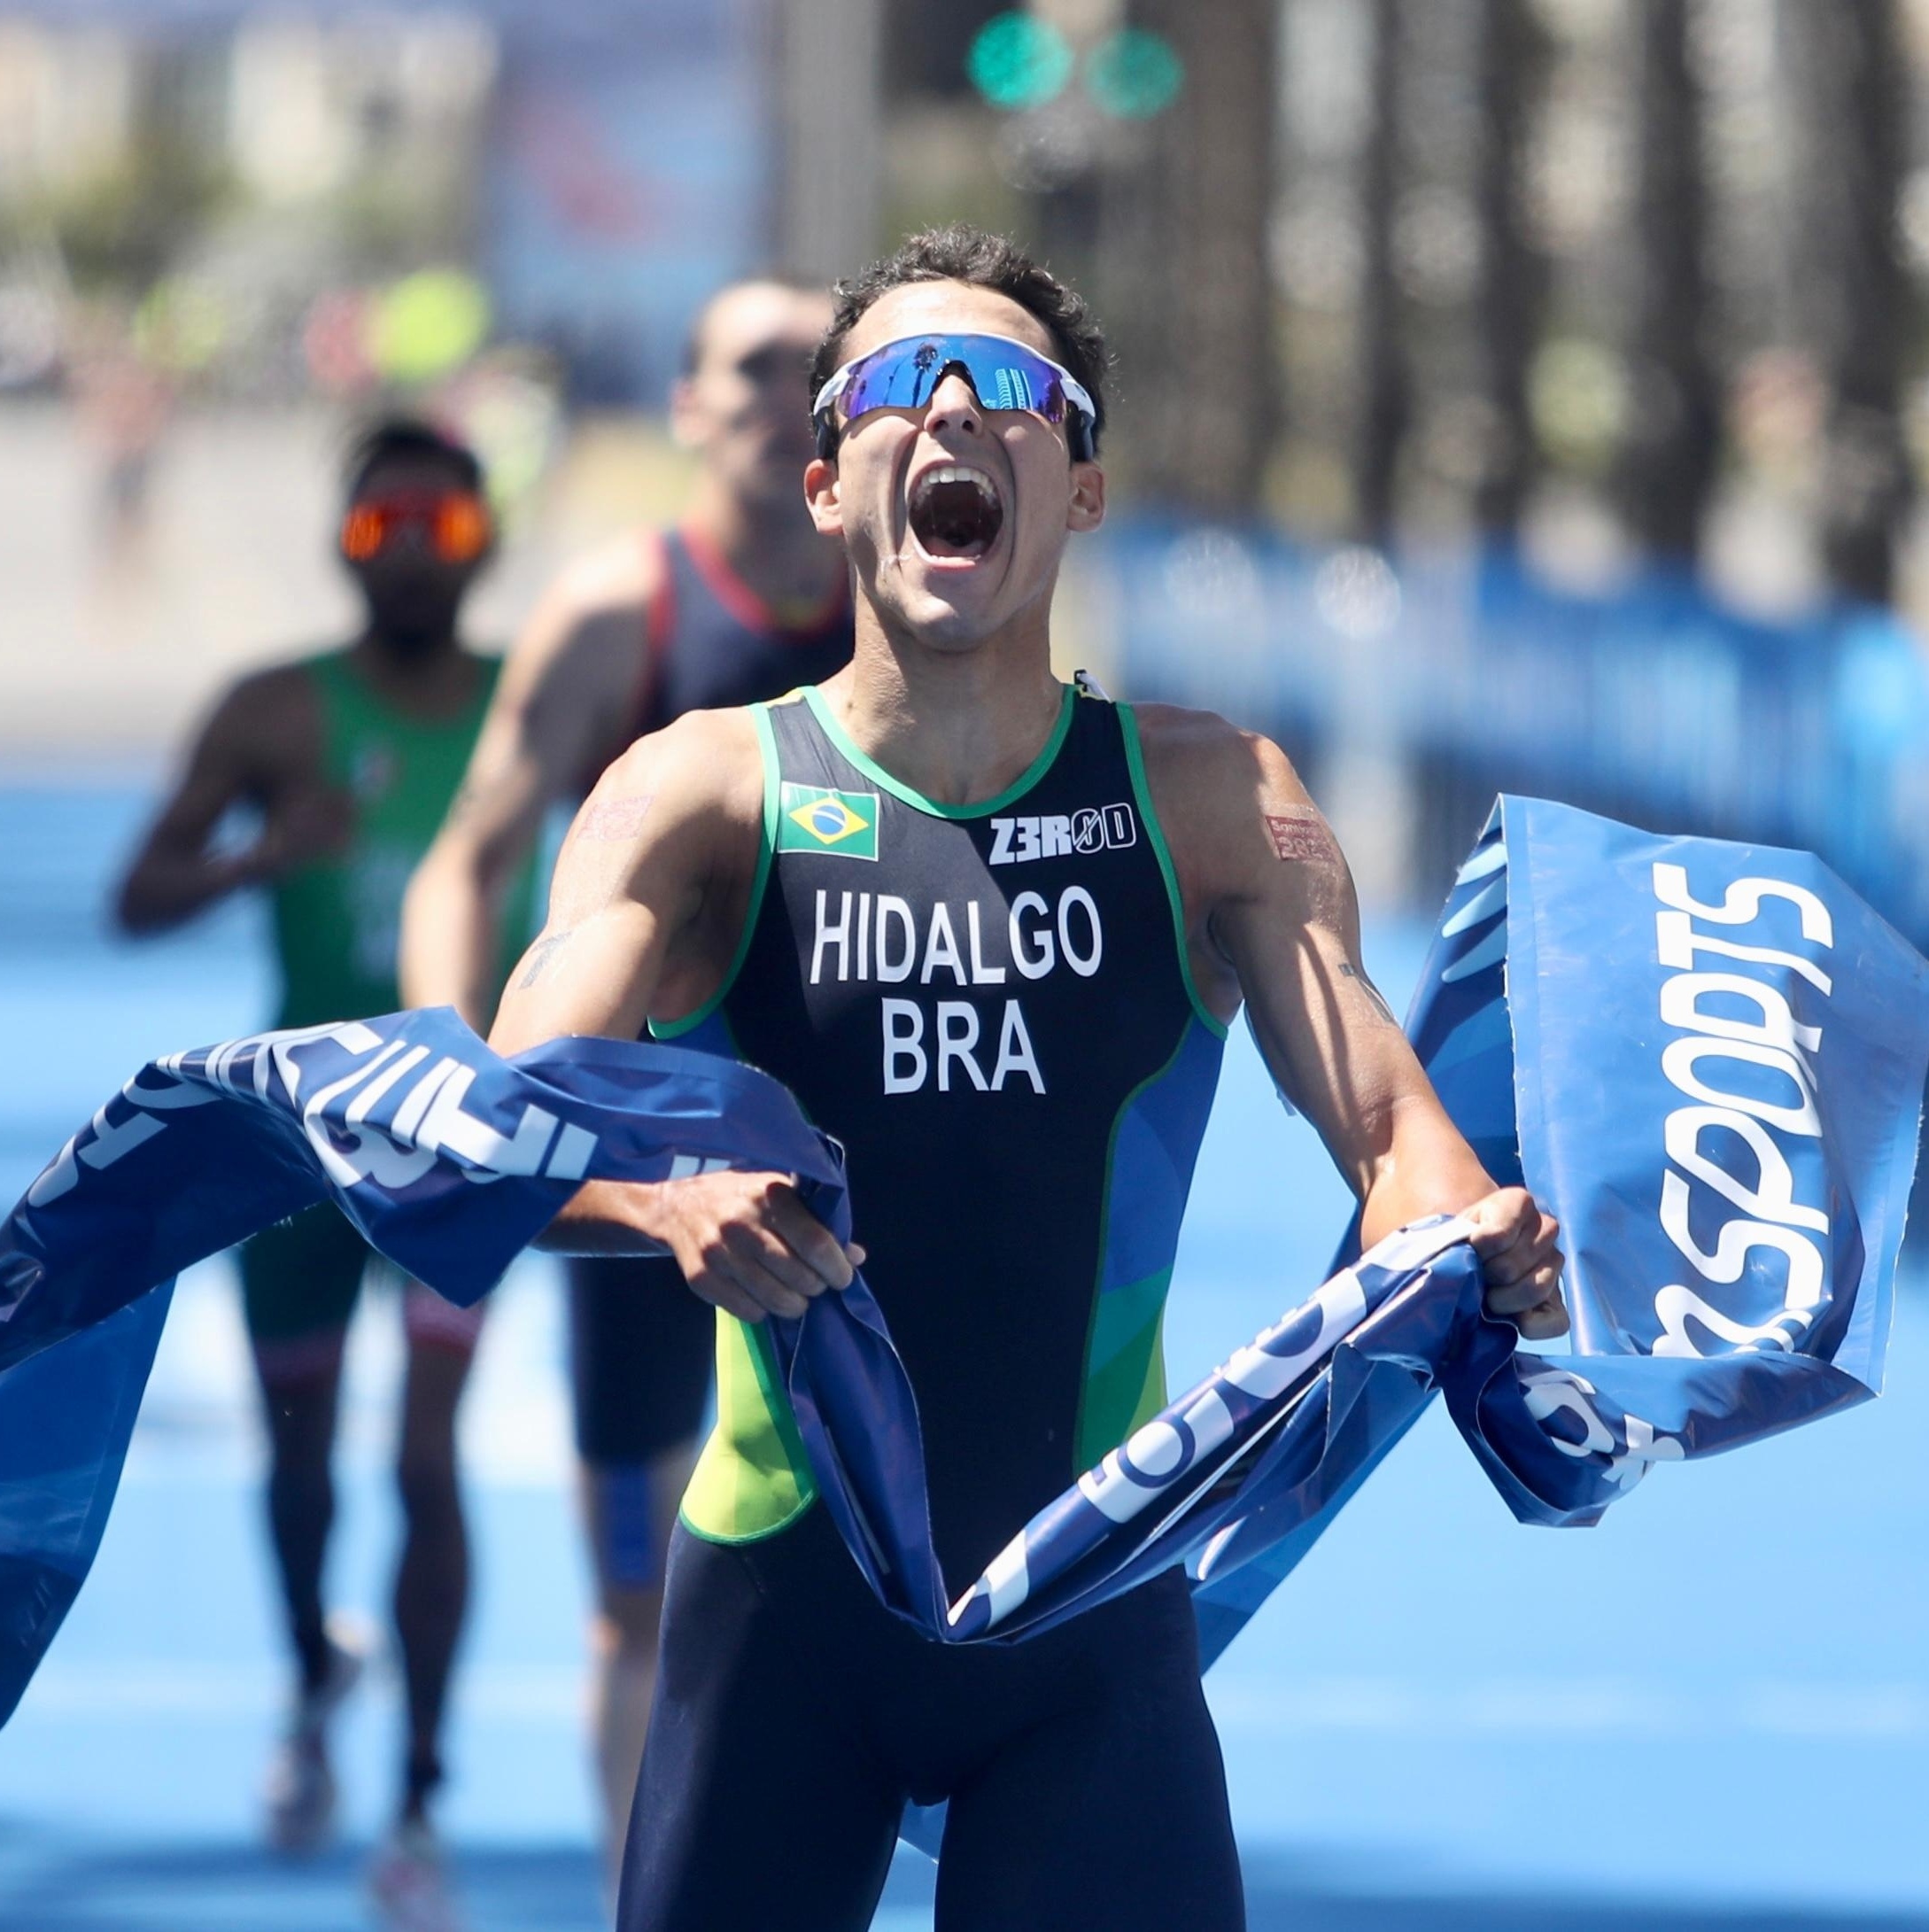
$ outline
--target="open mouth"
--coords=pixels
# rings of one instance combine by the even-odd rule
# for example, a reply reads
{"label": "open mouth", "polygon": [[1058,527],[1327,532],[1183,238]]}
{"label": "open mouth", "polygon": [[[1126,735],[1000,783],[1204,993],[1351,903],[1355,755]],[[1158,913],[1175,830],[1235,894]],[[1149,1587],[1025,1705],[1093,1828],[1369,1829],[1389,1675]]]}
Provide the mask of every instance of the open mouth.
{"label": "open mouth", "polygon": [[922,549],[932,558],[974,559],[985,555],[996,540],[1003,522],[1004,509],[989,476],[979,469],[961,465],[935,465],[918,477],[912,486],[908,508],[910,530]]}

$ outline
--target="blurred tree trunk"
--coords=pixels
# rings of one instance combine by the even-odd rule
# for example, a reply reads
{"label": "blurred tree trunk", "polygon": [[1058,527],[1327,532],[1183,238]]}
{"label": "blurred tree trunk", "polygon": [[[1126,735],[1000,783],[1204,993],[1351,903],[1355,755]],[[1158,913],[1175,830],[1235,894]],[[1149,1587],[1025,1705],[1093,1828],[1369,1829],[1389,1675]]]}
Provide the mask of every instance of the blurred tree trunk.
{"label": "blurred tree trunk", "polygon": [[1893,590],[1896,528],[1913,493],[1900,419],[1905,344],[1911,319],[1910,292],[1896,249],[1897,202],[1906,166],[1908,68],[1894,0],[1855,0],[1855,5],[1808,5],[1793,10],[1800,26],[1802,91],[1810,128],[1804,170],[1806,288],[1811,308],[1809,330],[1830,389],[1832,405],[1823,482],[1824,547],[1828,570],[1838,586],[1852,595],[1886,601]]}
{"label": "blurred tree trunk", "polygon": [[1364,156],[1361,185],[1361,222],[1364,258],[1359,321],[1358,409],[1352,466],[1356,533],[1366,541],[1383,545],[1391,535],[1395,516],[1398,464],[1412,408],[1408,372],[1401,339],[1402,300],[1395,256],[1400,182],[1401,0],[1369,0],[1372,19],[1371,92],[1375,118]]}
{"label": "blurred tree trunk", "polygon": [[1536,446],[1529,403],[1529,376],[1545,300],[1545,267],[1529,239],[1524,207],[1525,159],[1545,67],[1545,40],[1530,0],[1480,0],[1478,56],[1480,125],[1475,187],[1481,231],[1481,275],[1477,314],[1485,400],[1491,413],[1487,446],[1476,493],[1476,514],[1482,531],[1509,539],[1515,535],[1534,477]]}
{"label": "blurred tree trunk", "polygon": [[1184,62],[1184,84],[1175,102],[1145,128],[1137,155],[1109,182],[1104,223],[1108,307],[1123,361],[1122,396],[1144,494],[1203,515],[1239,518],[1258,509],[1280,411],[1268,241],[1274,192],[1277,0],[1132,0],[1130,24],[1164,35]]}
{"label": "blurred tree trunk", "polygon": [[1709,291],[1705,259],[1707,198],[1702,158],[1702,99],[1690,58],[1688,0],[1640,0],[1636,14],[1638,46],[1635,82],[1639,151],[1632,325],[1629,339],[1629,429],[1616,482],[1624,519],[1636,539],[1658,556],[1694,560],[1718,457],[1721,414],[1717,381],[1706,352]]}

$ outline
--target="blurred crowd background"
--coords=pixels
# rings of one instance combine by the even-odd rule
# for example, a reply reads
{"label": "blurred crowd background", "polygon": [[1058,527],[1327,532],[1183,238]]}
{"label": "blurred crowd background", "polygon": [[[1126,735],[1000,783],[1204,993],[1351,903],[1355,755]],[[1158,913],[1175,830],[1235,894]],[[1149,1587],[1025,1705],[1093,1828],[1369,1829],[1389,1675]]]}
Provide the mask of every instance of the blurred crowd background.
{"label": "blurred crowd background", "polygon": [[327,547],[335,455],[350,424],[396,400],[445,415],[482,448],[511,532],[482,621],[505,640],[559,558],[607,531],[666,515],[683,482],[661,415],[691,309],[728,276],[766,265],[833,276],[923,221],[960,214],[1014,232],[1093,294],[1119,348],[1112,526],[1075,556],[1063,648],[1135,693],[1213,703],[1282,734],[1337,819],[1370,901],[1430,903],[1498,787],[1550,791],[1640,820],[1819,846],[1918,940],[1929,934],[1929,694],[1909,623],[1929,613],[1929,378],[1920,295],[1929,268],[1929,4],[1901,0],[1045,0],[1016,11],[983,0],[599,0],[273,9],[235,0],[12,0],[0,13],[0,756],[13,764],[154,758],[237,661],[338,635],[351,613]]}

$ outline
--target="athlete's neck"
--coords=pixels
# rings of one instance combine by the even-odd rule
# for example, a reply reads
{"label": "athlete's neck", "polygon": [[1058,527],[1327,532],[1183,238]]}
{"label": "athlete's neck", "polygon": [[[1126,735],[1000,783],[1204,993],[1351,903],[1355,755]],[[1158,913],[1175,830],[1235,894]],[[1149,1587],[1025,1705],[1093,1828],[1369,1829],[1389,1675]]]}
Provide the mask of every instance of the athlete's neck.
{"label": "athlete's neck", "polygon": [[707,542],[735,576],[782,620],[805,621],[820,614],[836,593],[848,570],[841,545],[816,532],[798,500],[787,495],[771,501],[745,500],[707,473],[700,477],[682,526]]}
{"label": "athlete's neck", "polygon": [[351,661],[368,687],[384,702],[405,712],[431,719],[460,713],[474,697],[481,661],[463,649],[453,632],[430,642],[412,640],[402,646],[372,630],[364,632],[350,649]]}
{"label": "athlete's neck", "polygon": [[1051,737],[1063,707],[1065,687],[1052,673],[1044,611],[967,651],[944,651],[888,632],[870,604],[860,599],[856,613],[856,643],[852,665],[823,686],[823,693],[840,725],[858,748],[912,789],[941,805],[967,805],[996,796],[1025,773]]}

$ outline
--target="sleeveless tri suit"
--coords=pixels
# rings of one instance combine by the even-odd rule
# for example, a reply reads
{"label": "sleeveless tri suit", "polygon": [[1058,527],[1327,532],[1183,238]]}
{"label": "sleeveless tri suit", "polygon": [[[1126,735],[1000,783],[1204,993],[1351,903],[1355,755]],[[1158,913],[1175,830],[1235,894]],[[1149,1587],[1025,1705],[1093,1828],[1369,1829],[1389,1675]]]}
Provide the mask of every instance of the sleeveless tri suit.
{"label": "sleeveless tri suit", "polygon": [[[712,1345],[709,1310],[688,1292],[675,1265],[667,1260],[575,1258],[569,1264],[572,1378],[577,1450],[596,1476],[599,1569],[607,1580],[637,1587],[660,1583],[660,1527],[647,1467],[655,1457],[697,1437],[709,1398]],[[658,730],[689,710],[741,707],[829,677],[849,660],[854,637],[849,598],[841,586],[822,609],[794,624],[786,622],[739,579],[699,531],[672,529],[644,539],[658,548],[660,567],[639,645],[637,678],[624,740]]]}
{"label": "sleeveless tri suit", "polygon": [[699,531],[679,527],[651,535],[661,556],[657,591],[650,601],[629,735],[637,737],[662,727],[690,710],[742,707],[831,677],[850,659],[855,624],[848,590],[841,584],[819,609],[792,621],[777,612],[733,574],[725,560]]}
{"label": "sleeveless tri suit", "polygon": [[[282,991],[274,1025],[290,1028],[390,1012],[400,1007],[396,964],[401,904],[407,880],[439,829],[465,770],[498,679],[500,659],[477,658],[476,693],[458,714],[429,720],[395,710],[366,682],[347,649],[310,656],[298,667],[312,684],[321,729],[321,777],[352,802],[353,831],[345,851],[309,861],[275,882],[268,897]],[[244,1307],[258,1359],[270,1377],[298,1375],[332,1363],[372,1253],[344,1216],[323,1206],[255,1235],[241,1249]],[[412,1336],[456,1347],[471,1346],[480,1317],[422,1290],[407,1303]],[[512,886],[503,914],[499,982],[528,940],[533,871],[525,866]]]}
{"label": "sleeveless tri suit", "polygon": [[[1066,689],[1055,731],[1030,769],[998,798],[956,808],[921,798],[850,742],[815,689],[755,710],[766,773],[761,862],[736,959],[717,998],[658,1035],[742,1059],[779,1077],[847,1151],[856,1238],[918,1401],[936,1550],[955,1597],[1031,1515],[1164,1402],[1161,1310],[1225,1035],[1189,982],[1176,877],[1148,793],[1130,709]],[[762,1328],[718,1315],[718,1416],[686,1495],[670,1561],[659,1684],[618,1914],[623,1932],[724,1924],[830,1928],[868,1925],[904,1803],[949,1799],[938,1918],[947,1928],[1237,1926],[1238,1872],[1184,1579],[1174,1572],[1024,1644],[952,1649],[923,1640],[872,1599],[823,1509]]]}

